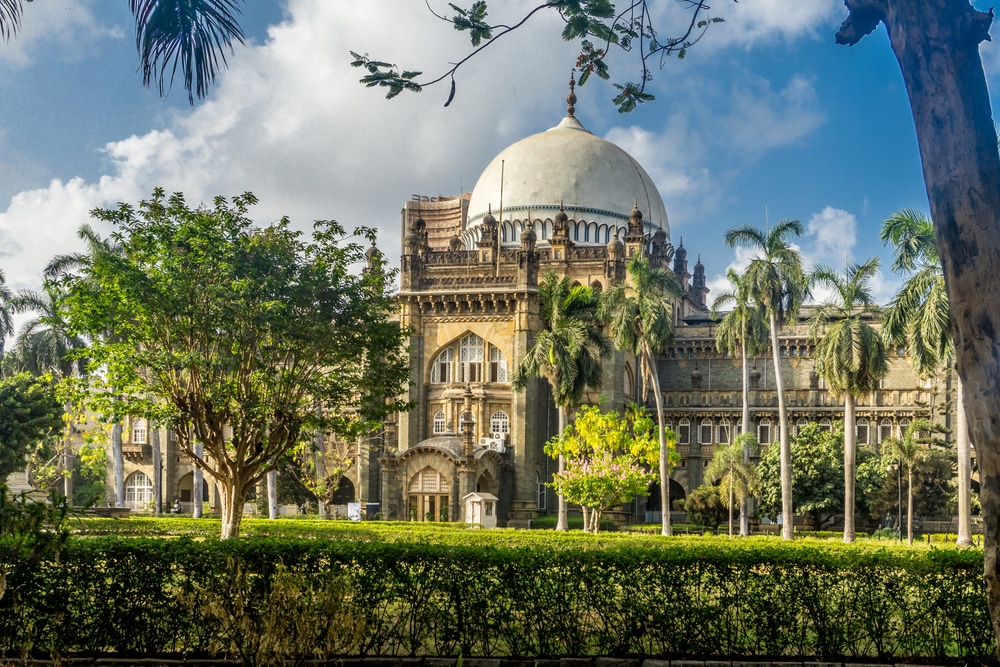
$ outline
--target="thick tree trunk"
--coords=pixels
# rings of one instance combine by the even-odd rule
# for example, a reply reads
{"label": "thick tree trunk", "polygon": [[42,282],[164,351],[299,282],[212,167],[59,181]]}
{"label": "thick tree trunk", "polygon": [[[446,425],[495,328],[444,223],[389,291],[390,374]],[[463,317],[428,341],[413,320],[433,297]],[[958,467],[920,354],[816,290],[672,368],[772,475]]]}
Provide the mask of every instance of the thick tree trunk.
{"label": "thick tree trunk", "polygon": [[843,542],[848,543],[853,543],[855,539],[855,490],[856,468],[856,424],[854,396],[847,392],[845,393],[844,436],[844,526]]}
{"label": "thick tree trunk", "polygon": [[958,529],[957,542],[959,546],[972,546],[971,523],[971,450],[968,432],[968,426],[961,381],[959,378],[957,385],[957,426],[956,430],[957,452],[958,500]]}
{"label": "thick tree trunk", "polygon": [[[557,495],[557,520],[556,531],[568,531],[568,514],[566,502],[563,494]],[[560,435],[565,430],[567,421],[566,409],[562,408],[558,408],[558,426]],[[558,458],[558,472],[565,472],[565,458],[561,454]]]}
{"label": "thick tree trunk", "polygon": [[122,443],[122,426],[120,422],[115,422],[112,426],[111,438],[112,444],[113,483],[114,489],[115,507],[120,508],[124,507],[125,498],[124,489],[124,473]]}
{"label": "thick tree trunk", "polygon": [[162,497],[162,465],[160,445],[159,430],[158,426],[149,421],[149,428],[152,456],[152,464],[153,480],[152,478],[154,510],[155,515],[161,515],[163,512]]}
{"label": "thick tree trunk", "polygon": [[794,520],[791,471],[791,458],[783,382],[780,360],[780,350],[778,338],[778,324],[776,314],[772,311],[770,315],[771,341],[775,378],[775,389],[777,394],[779,413],[780,471],[782,504],[782,539],[787,540],[793,539]]}
{"label": "thick tree trunk", "polygon": [[240,491],[242,487],[242,480],[230,480],[229,484],[222,484],[221,509],[222,513],[221,540],[238,537],[243,512],[244,498],[245,494]]}
{"label": "thick tree trunk", "polygon": [[[749,428],[749,421],[750,417],[749,406],[749,371],[746,345],[741,345],[742,351],[742,380],[743,384],[742,409],[742,425],[741,432],[747,432]],[[749,536],[750,497],[746,496],[741,503],[740,518],[740,536]],[[749,444],[745,444],[744,447],[743,457],[744,463],[749,463],[750,459],[750,449]]]}
{"label": "thick tree trunk", "polygon": [[[193,518],[201,518],[203,511],[203,499],[204,495],[203,488],[204,483],[203,472],[196,464],[192,474],[192,492],[193,510],[192,514]],[[202,443],[195,443],[193,448],[196,459],[202,460],[204,453],[204,447]],[[225,525],[222,530],[225,531]]]}
{"label": "thick tree trunk", "polygon": [[993,14],[975,10],[967,0],[847,0],[851,14],[838,35],[838,42],[853,44],[884,21],[904,79],[914,119],[925,180],[949,298],[958,372],[962,382],[971,440],[976,443],[980,468],[985,541],[984,566],[988,601],[995,638],[1000,647],[1000,462],[1000,316],[995,299],[983,297],[1000,293],[1000,158],[979,46],[988,36]]}
{"label": "thick tree trunk", "polygon": [[266,473],[266,478],[268,502],[268,515],[269,519],[273,520],[278,518],[278,500],[276,470],[271,470]]}
{"label": "thick tree trunk", "polygon": [[672,536],[670,497],[670,464],[665,432],[665,419],[662,400],[657,371],[654,363],[650,365],[653,369],[653,387],[657,413],[659,440],[659,445],[661,508],[661,535],[666,536]]}

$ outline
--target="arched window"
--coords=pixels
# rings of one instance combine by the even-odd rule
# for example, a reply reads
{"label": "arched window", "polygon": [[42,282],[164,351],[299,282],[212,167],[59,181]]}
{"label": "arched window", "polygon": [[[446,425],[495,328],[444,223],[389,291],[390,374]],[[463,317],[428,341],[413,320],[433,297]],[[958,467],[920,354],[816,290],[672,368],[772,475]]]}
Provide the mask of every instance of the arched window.
{"label": "arched window", "polygon": [[489,382],[506,383],[508,382],[507,362],[505,357],[500,349],[491,345],[489,349]]}
{"label": "arched window", "polygon": [[490,422],[490,432],[494,434],[506,434],[510,432],[509,417],[504,411],[497,411],[492,416]]}
{"label": "arched window", "polygon": [[635,398],[636,387],[634,375],[631,367],[627,362],[625,365],[625,381],[624,394],[626,398]]}
{"label": "arched window", "polygon": [[687,418],[680,420],[678,428],[678,444],[685,445],[690,445],[690,422]]}
{"label": "arched window", "polygon": [[151,479],[141,471],[137,471],[128,477],[125,484],[125,506],[133,510],[142,508],[145,505],[153,501],[153,487]]}
{"label": "arched window", "polygon": [[829,432],[832,430],[832,426],[831,421],[827,418],[825,418],[820,421],[819,430],[825,432]]}
{"label": "arched window", "polygon": [[712,444],[712,433],[713,427],[711,419],[706,418],[701,423],[699,437],[699,444]]}
{"label": "arched window", "polygon": [[893,431],[893,427],[891,419],[887,418],[883,418],[879,423],[878,432],[878,443],[884,442],[886,438],[892,437]]}
{"label": "arched window", "polygon": [[484,340],[476,334],[469,334],[461,339],[460,345],[459,368],[459,382],[480,382],[482,378],[482,369],[484,358]]}
{"label": "arched window", "polygon": [[808,421],[804,418],[799,418],[796,423],[794,433],[793,435],[798,436],[803,428],[808,425]]}
{"label": "arched window", "polygon": [[868,418],[861,418],[857,420],[856,429],[857,436],[856,440],[858,445],[868,445],[870,442],[870,426]]}
{"label": "arched window", "polygon": [[446,420],[445,415],[443,411],[437,411],[434,416],[433,423],[433,433],[437,434],[446,433]]}
{"label": "arched window", "polygon": [[771,425],[770,419],[765,417],[758,422],[758,441],[762,446],[772,442]]}
{"label": "arched window", "polygon": [[719,444],[729,444],[731,441],[731,427],[728,419],[723,418],[718,425],[717,434],[717,440]]}
{"label": "arched window", "polygon": [[452,381],[452,369],[454,356],[453,349],[450,347],[441,351],[435,359],[432,366],[431,375],[431,383],[448,383]]}
{"label": "arched window", "polygon": [[145,419],[136,419],[132,425],[132,443],[137,444],[146,444],[147,440],[147,423]]}
{"label": "arched window", "polygon": [[905,437],[906,431],[910,423],[910,420],[904,418],[899,421],[899,426],[898,437],[902,438]]}

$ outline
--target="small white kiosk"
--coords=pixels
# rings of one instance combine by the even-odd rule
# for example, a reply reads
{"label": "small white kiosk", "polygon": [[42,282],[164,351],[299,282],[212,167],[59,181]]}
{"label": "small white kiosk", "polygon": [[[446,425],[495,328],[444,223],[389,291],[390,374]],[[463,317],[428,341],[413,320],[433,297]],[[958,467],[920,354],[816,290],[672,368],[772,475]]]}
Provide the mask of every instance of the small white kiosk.
{"label": "small white kiosk", "polygon": [[497,523],[496,516],[496,505],[498,497],[489,493],[474,492],[468,494],[463,498],[465,509],[465,517],[468,524],[480,525],[484,528],[496,528]]}

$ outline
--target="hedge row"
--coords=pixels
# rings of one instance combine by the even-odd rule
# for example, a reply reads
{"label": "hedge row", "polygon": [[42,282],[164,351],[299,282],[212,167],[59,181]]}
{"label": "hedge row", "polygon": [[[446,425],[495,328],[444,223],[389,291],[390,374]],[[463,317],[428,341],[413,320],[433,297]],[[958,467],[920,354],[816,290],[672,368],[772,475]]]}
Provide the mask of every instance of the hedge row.
{"label": "hedge row", "polygon": [[186,538],[162,539],[95,537],[71,539],[59,556],[36,562],[11,560],[0,542],[0,651],[11,657],[36,652],[60,655],[89,651],[254,656],[250,662],[341,655],[528,657],[577,656],[675,657],[680,656],[918,659],[987,658],[995,655],[982,581],[982,552],[951,550],[842,549],[818,543],[783,544],[777,541],[649,540],[591,541],[592,548],[456,544],[251,538],[224,542]]}

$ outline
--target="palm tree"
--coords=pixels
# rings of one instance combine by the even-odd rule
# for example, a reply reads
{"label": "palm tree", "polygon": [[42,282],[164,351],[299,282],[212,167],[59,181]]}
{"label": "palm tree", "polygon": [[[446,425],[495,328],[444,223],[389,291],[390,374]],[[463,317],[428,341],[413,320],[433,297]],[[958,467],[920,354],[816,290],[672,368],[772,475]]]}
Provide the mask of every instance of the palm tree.
{"label": "palm tree", "polygon": [[[610,355],[610,347],[601,334],[597,318],[599,298],[589,286],[573,286],[568,276],[559,276],[550,270],[543,277],[538,286],[540,313],[544,328],[537,334],[532,345],[518,365],[512,377],[512,387],[517,391],[523,390],[531,378],[544,378],[550,385],[554,402],[558,409],[560,434],[565,430],[570,412],[581,403],[585,391],[600,389],[602,382],[601,361]],[[568,530],[565,499],[559,495],[557,530]],[[565,470],[565,459],[560,455],[558,464],[560,473]]]}
{"label": "palm tree", "polygon": [[[192,104],[195,96],[203,98],[222,67],[227,66],[226,51],[233,53],[233,42],[244,43],[244,35],[236,17],[241,13],[239,0],[128,0],[136,25],[136,47],[139,53],[144,85],[148,86],[155,82],[161,96],[170,88],[178,71],[183,77],[184,87]],[[24,10],[24,0],[0,0],[0,37],[8,39],[18,31]]]}
{"label": "palm tree", "polygon": [[909,424],[902,438],[892,437],[887,438],[883,441],[884,455],[896,460],[901,467],[905,467],[907,474],[907,526],[908,544],[912,546],[913,540],[912,522],[913,514],[913,471],[916,466],[926,455],[928,451],[928,445],[919,438],[918,434],[922,432],[930,433],[934,428],[929,420],[919,416]]}
{"label": "palm tree", "polygon": [[[915,371],[921,377],[929,376],[954,357],[954,346],[950,335],[951,317],[943,272],[936,245],[932,221],[917,210],[903,209],[895,213],[883,222],[880,237],[883,243],[894,245],[893,272],[908,277],[883,313],[883,334],[891,345],[905,345]],[[971,452],[960,376],[956,386],[957,404],[958,510],[959,519],[958,544],[971,547]]]}
{"label": "palm tree", "polygon": [[70,358],[69,353],[85,346],[85,342],[81,337],[71,333],[63,315],[62,306],[65,296],[58,283],[45,278],[42,292],[23,290],[13,295],[9,301],[12,310],[17,313],[36,312],[36,316],[24,323],[19,330],[16,345],[25,370],[37,376],[49,372],[65,377],[80,375],[84,372],[84,361]]}
{"label": "palm tree", "polygon": [[[731,354],[740,353],[742,358],[742,433],[748,433],[750,420],[749,405],[748,354],[758,354],[765,348],[768,336],[766,317],[747,292],[746,284],[735,270],[729,268],[726,275],[730,283],[730,288],[715,298],[709,315],[719,322],[716,329],[716,346],[719,352]],[[743,502],[740,515],[740,536],[749,535],[749,496]],[[744,448],[744,462],[749,462],[750,458],[749,446]],[[719,319],[719,310],[731,306],[731,310]]]}
{"label": "palm tree", "polygon": [[843,275],[827,267],[820,267],[813,272],[813,281],[833,289],[835,295],[832,300],[820,305],[811,319],[812,338],[816,343],[816,370],[827,382],[830,389],[844,397],[844,543],[852,543],[855,537],[855,490],[857,438],[855,406],[857,398],[873,393],[888,371],[886,345],[874,323],[881,318],[881,309],[872,297],[870,282],[878,272],[879,259],[872,258],[861,264],[852,262]]}
{"label": "palm tree", "polygon": [[743,505],[744,501],[757,489],[756,468],[745,458],[745,452],[757,445],[756,437],[751,433],[743,432],[736,437],[731,444],[719,447],[705,471],[706,480],[711,483],[720,482],[726,491],[723,501],[729,511],[729,537],[733,538],[733,511],[737,504]]}
{"label": "palm tree", "polygon": [[14,332],[13,325],[13,310],[10,305],[10,300],[14,294],[6,284],[4,272],[0,268],[0,363],[3,359],[5,339]]}
{"label": "palm tree", "polygon": [[790,245],[789,236],[800,236],[803,232],[802,224],[798,220],[782,219],[770,230],[764,231],[749,225],[728,230],[724,236],[728,247],[742,246],[756,250],[756,256],[752,259],[743,276],[748,294],[764,309],[768,316],[775,377],[775,387],[778,399],[783,525],[782,530],[783,539],[790,540],[793,536],[793,506],[791,472],[791,459],[787,413],[784,394],[778,338],[779,327],[794,320],[808,293],[808,288],[799,253]]}
{"label": "palm tree", "polygon": [[662,398],[656,362],[657,355],[665,351],[672,341],[674,333],[672,299],[682,297],[682,289],[674,273],[665,269],[653,268],[645,257],[638,253],[628,261],[625,280],[609,287],[601,301],[600,318],[609,324],[611,337],[616,348],[630,353],[639,360],[639,374],[642,380],[644,401],[650,384],[653,389],[659,427],[661,515],[662,535],[671,535],[669,483],[669,463]]}

